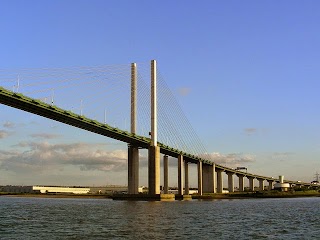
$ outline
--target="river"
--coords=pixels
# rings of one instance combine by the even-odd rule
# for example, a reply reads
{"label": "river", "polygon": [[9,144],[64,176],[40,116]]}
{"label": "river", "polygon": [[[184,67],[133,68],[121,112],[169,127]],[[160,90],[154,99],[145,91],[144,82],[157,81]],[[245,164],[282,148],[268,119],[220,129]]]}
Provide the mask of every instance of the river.
{"label": "river", "polygon": [[107,199],[34,198],[12,197],[1,196],[0,201],[0,239],[106,239],[235,239],[320,239],[320,198],[260,199],[243,199],[199,201],[201,200],[165,202],[151,202],[115,201]]}

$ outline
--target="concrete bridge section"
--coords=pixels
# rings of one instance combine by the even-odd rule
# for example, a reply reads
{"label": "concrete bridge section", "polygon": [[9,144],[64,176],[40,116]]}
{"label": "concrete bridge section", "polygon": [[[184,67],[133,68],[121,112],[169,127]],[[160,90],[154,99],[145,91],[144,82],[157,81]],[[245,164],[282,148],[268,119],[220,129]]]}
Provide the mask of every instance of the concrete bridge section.
{"label": "concrete bridge section", "polygon": [[[198,195],[202,195],[206,193],[225,193],[224,189],[228,190],[229,193],[236,192],[234,191],[241,192],[247,191],[252,192],[257,191],[268,191],[272,190],[274,185],[279,183],[279,179],[275,179],[271,177],[266,177],[247,173],[243,172],[239,172],[235,170],[225,169],[221,166],[217,166],[216,164],[209,164],[199,161],[197,164],[198,192]],[[181,154],[177,159],[178,163],[178,195],[189,195],[189,165],[192,163],[185,160]],[[168,156],[164,154],[163,159],[163,171],[164,173],[163,178],[165,185],[163,193],[168,194],[169,192],[167,184],[168,182],[168,164],[166,163],[168,160]],[[297,181],[282,180],[282,183],[285,183],[289,185],[299,185],[310,186],[310,183],[304,183]],[[224,176],[227,176],[227,184],[226,189],[223,185],[224,180]],[[238,184],[236,187],[234,183],[235,177],[238,177]],[[247,181],[248,189],[245,190],[245,181]]]}
{"label": "concrete bridge section", "polygon": [[[228,178],[228,185],[227,187],[229,192],[235,192],[234,180],[234,176],[237,176],[239,178],[239,182],[238,191],[244,191],[244,179],[247,178],[249,186],[249,191],[254,191],[254,179],[257,179],[259,183],[259,190],[264,191],[264,182],[268,181],[269,185],[268,189],[272,189],[272,186],[276,179],[256,176],[252,176],[252,174],[240,173],[239,172],[235,173],[232,171],[227,171],[221,168],[216,166],[216,164],[205,164],[202,162],[198,162],[197,165],[198,190],[198,194],[201,195],[204,193],[223,193],[223,174],[226,174]],[[180,155],[178,158],[178,193],[181,195],[189,195],[189,178],[188,167],[190,162],[187,161],[183,161],[183,156]],[[164,163],[164,183],[168,182],[168,175],[166,174],[168,171],[168,166]],[[166,162],[168,157],[166,154],[163,158],[163,161]],[[164,188],[164,193],[168,193],[167,187]],[[183,182],[185,182],[183,190]]]}
{"label": "concrete bridge section", "polygon": [[[160,153],[164,154],[164,193],[168,192],[168,155],[178,160],[178,191],[180,196],[189,195],[189,164],[197,164],[198,182],[198,190],[200,195],[204,193],[223,193],[223,173],[227,174],[228,178],[228,186],[229,192],[234,192],[234,176],[239,177],[239,190],[244,191],[244,179],[247,178],[249,182],[249,187],[252,192],[254,189],[254,180],[257,179],[259,183],[259,189],[263,190],[265,181],[269,182],[269,190],[276,180],[271,177],[261,176],[255,174],[247,173],[223,166],[197,156],[163,144],[157,141],[157,102],[156,61],[152,59],[151,64],[151,138],[140,136],[136,134],[137,83],[136,79],[137,75],[137,69],[136,64],[131,64],[131,133],[127,132],[96,121],[35,99],[30,98],[21,94],[12,92],[0,87],[0,103],[28,112],[48,118],[98,134],[128,143],[128,192],[130,196],[138,194],[139,178],[139,149],[143,148],[148,150],[148,178],[149,196],[156,196],[157,200],[160,193]],[[286,183],[295,184],[305,184],[297,181],[285,181]]]}
{"label": "concrete bridge section", "polygon": [[[207,160],[197,158],[195,159],[192,155],[174,152],[174,155],[170,152],[167,153],[165,149],[157,144],[157,94],[156,61],[152,59],[151,64],[151,140],[149,150],[149,170],[149,195],[156,195],[160,194],[160,170],[159,151],[165,154],[163,158],[164,186],[164,194],[168,194],[168,155],[177,158],[178,164],[178,196],[189,195],[189,164],[193,163],[197,164],[198,182],[198,191],[201,196],[204,193],[223,193],[223,173],[225,172],[228,177],[228,188],[229,192],[234,192],[234,177],[235,175],[239,177],[239,191],[244,191],[244,178],[247,178],[249,182],[249,190],[254,191],[255,189],[254,180],[257,179],[259,183],[259,190],[264,191],[264,183],[266,180],[269,184],[268,189],[272,189],[273,184],[276,180],[271,177],[266,177],[239,171],[219,165]],[[132,64],[131,94],[132,92],[131,101],[131,125],[132,133],[134,133],[136,120],[135,107],[137,105],[135,96],[136,92],[136,82],[135,78],[137,74],[135,65]],[[139,156],[137,155],[131,159],[128,159],[129,166],[128,167],[130,176],[133,176],[137,169],[132,168],[133,165],[138,166],[138,164],[133,164]],[[129,194],[135,194],[137,190],[132,186],[137,186],[138,179],[134,179],[134,183],[129,179],[128,185],[129,186]],[[286,181],[288,182],[295,183],[294,181]]]}

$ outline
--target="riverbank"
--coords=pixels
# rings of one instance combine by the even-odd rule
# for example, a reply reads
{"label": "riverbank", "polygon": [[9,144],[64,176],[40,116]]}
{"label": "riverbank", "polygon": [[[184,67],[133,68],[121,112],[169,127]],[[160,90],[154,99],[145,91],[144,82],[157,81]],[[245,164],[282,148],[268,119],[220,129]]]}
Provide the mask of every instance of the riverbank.
{"label": "riverbank", "polygon": [[[320,191],[315,191],[309,190],[311,191],[284,192],[278,192],[274,191],[270,192],[251,192],[239,193],[213,194],[195,195],[191,195],[192,199],[210,200],[217,199],[239,199],[262,198],[288,198],[311,197],[320,197]],[[96,194],[42,194],[36,193],[38,194],[24,193],[6,193],[0,192],[0,196],[13,197],[48,198],[77,198],[100,199],[112,199],[112,195]]]}
{"label": "riverbank", "polygon": [[41,194],[23,193],[0,193],[0,198],[1,196],[12,197],[17,197],[42,198],[79,198],[98,199],[108,199],[112,197],[110,195],[96,194]]}
{"label": "riverbank", "polygon": [[309,197],[320,197],[320,192],[315,190],[309,190],[311,191],[306,191],[286,192],[280,192],[276,191],[266,192],[246,192],[236,193],[216,194],[205,194],[201,196],[199,195],[193,195],[192,198],[195,199],[236,199],[257,198],[288,198]]}

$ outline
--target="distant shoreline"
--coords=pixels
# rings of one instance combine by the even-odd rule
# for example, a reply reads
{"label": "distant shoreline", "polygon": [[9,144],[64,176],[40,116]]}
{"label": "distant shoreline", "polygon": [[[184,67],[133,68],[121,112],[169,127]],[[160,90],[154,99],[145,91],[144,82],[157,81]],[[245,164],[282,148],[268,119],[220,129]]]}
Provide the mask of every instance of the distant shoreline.
{"label": "distant shoreline", "polygon": [[232,193],[220,194],[205,194],[201,196],[193,196],[194,199],[198,198],[199,199],[240,199],[261,198],[289,198],[310,197],[320,197],[320,191],[314,190],[310,190],[306,191],[285,192],[272,191],[268,192],[269,191],[261,192],[240,192],[242,193],[236,192]]}
{"label": "distant shoreline", "polygon": [[19,193],[18,194],[12,193],[0,193],[0,198],[1,196],[10,197],[18,197],[37,198],[77,198],[96,199],[109,199],[112,197],[109,195],[97,195],[79,194],[33,194],[25,193],[27,194]]}
{"label": "distant shoreline", "polygon": [[[308,191],[304,192],[293,192],[295,193],[289,192],[266,192],[244,193],[238,193],[216,194],[205,194],[201,196],[199,195],[191,195],[193,199],[205,200],[224,199],[241,199],[264,198],[290,198],[313,197],[320,197],[320,192],[314,191]],[[81,198],[86,199],[112,199],[112,195],[96,194],[42,194],[20,193],[0,193],[0,198],[1,196],[10,197],[15,197],[38,198],[73,198],[77,199]],[[140,196],[143,198],[143,195]]]}

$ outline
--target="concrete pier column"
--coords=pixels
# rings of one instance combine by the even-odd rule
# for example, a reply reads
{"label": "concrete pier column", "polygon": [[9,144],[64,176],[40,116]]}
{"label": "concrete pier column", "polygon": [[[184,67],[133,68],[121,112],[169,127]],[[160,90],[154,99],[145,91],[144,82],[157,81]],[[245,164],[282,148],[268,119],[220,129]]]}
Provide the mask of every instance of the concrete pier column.
{"label": "concrete pier column", "polygon": [[203,188],[203,193],[214,193],[215,191],[216,184],[215,179],[215,165],[213,164],[214,165],[203,164],[202,167]]}
{"label": "concrete pier column", "polygon": [[148,153],[148,180],[149,194],[151,195],[160,194],[160,147],[156,146],[149,146]]}
{"label": "concrete pier column", "polygon": [[217,190],[217,178],[216,169],[216,165],[215,162],[212,166],[213,176],[213,193],[216,193],[217,192],[216,188]]}
{"label": "concrete pier column", "polygon": [[224,171],[220,169],[216,169],[217,175],[217,193],[222,193],[223,191],[223,176],[222,174]]}
{"label": "concrete pier column", "polygon": [[259,183],[259,191],[264,191],[264,179],[258,179]]}
{"label": "concrete pier column", "polygon": [[189,195],[189,181],[188,166],[188,162],[186,161],[184,161],[184,165],[185,177],[185,182],[184,180],[185,185],[185,189],[184,193],[185,195]]}
{"label": "concrete pier column", "polygon": [[239,192],[244,192],[244,175],[238,174],[237,175],[239,179]]}
{"label": "concrete pier column", "polygon": [[229,192],[234,192],[234,181],[233,177],[234,173],[230,172],[227,172],[228,178],[228,188]]}
{"label": "concrete pier column", "polygon": [[249,191],[254,191],[254,178],[252,177],[247,177],[249,181]]}
{"label": "concrete pier column", "polygon": [[139,182],[139,151],[138,147],[134,147],[129,145],[128,148],[128,194],[138,194]]}
{"label": "concrete pier column", "polygon": [[164,155],[163,160],[164,180],[164,194],[168,194],[168,156],[166,155]]}
{"label": "concrete pier column", "polygon": [[270,192],[273,188],[274,181],[272,180],[268,180],[268,189]]}
{"label": "concrete pier column", "polygon": [[182,177],[183,173],[182,175],[183,167],[183,157],[184,156],[180,155],[178,157],[178,195],[183,195],[183,179]]}
{"label": "concrete pier column", "polygon": [[200,161],[197,163],[198,181],[198,194],[201,195],[203,194],[203,180],[202,171],[203,173],[202,165],[202,161]]}

